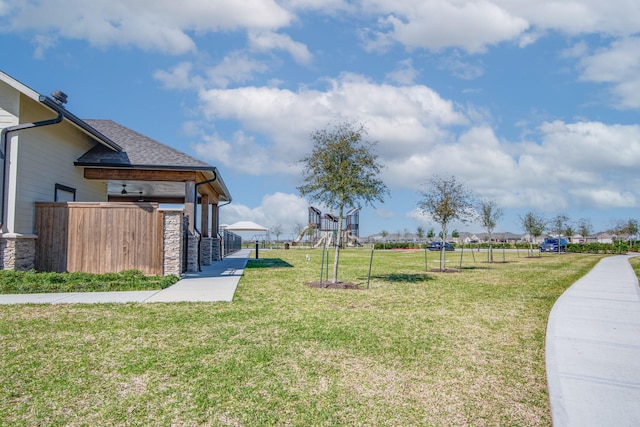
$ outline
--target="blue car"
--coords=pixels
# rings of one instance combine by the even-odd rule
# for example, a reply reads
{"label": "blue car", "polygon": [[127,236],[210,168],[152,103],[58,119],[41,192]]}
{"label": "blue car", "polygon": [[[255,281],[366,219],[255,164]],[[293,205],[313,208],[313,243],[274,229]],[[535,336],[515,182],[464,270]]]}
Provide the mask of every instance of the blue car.
{"label": "blue car", "polygon": [[[440,251],[442,248],[442,242],[438,241],[433,241],[435,242],[431,242],[428,246],[427,249],[431,251]],[[455,251],[455,247],[449,243],[445,241],[445,251]]]}
{"label": "blue car", "polygon": [[544,242],[539,245],[540,252],[566,252],[567,245],[567,241],[563,238],[557,239],[559,238],[547,238]]}

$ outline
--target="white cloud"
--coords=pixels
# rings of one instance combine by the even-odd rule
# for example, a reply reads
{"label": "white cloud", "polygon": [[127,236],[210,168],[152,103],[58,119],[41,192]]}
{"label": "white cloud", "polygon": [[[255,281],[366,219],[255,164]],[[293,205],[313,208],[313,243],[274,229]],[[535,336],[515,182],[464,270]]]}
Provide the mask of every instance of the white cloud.
{"label": "white cloud", "polygon": [[282,239],[289,239],[295,234],[298,226],[306,226],[308,219],[308,208],[309,204],[305,199],[293,194],[289,194],[277,192],[276,193],[265,195],[262,200],[260,205],[254,208],[235,202],[220,209],[220,222],[224,224],[231,224],[237,221],[245,220],[252,221],[271,229],[279,224],[282,228],[283,234],[279,237]]}
{"label": "white cloud", "polygon": [[395,41],[409,48],[421,48],[437,51],[447,48],[460,48],[472,53],[482,53],[490,46],[505,42],[515,42],[521,47],[526,47],[551,31],[575,36],[585,34],[602,34],[615,37],[629,36],[640,32],[640,22],[637,18],[640,13],[640,2],[626,2],[624,7],[612,7],[609,3],[596,0],[539,1],[535,0],[473,0],[464,2],[452,0],[406,0],[402,2],[391,0],[363,0],[361,13],[373,13],[380,17],[378,29],[365,31],[368,35],[367,48],[384,50]]}
{"label": "white cloud", "polygon": [[226,141],[216,134],[212,136],[201,134],[201,143],[192,144],[192,148],[199,158],[211,162],[228,167],[228,168],[240,170],[249,175],[263,175],[272,173],[276,171],[286,172],[289,167],[289,164],[284,164],[276,158],[272,158],[267,147],[257,144],[253,137],[247,135],[242,131],[236,131],[233,135],[231,141]]}
{"label": "white cloud", "polygon": [[[425,85],[397,86],[374,83],[360,75],[346,74],[331,80],[324,91],[302,88],[297,91],[276,88],[258,87],[208,90],[200,93],[203,114],[210,120],[235,120],[244,131],[234,134],[232,143],[218,138],[209,139],[195,150],[205,158],[248,173],[298,173],[294,163],[310,150],[309,134],[313,129],[322,128],[335,118],[346,117],[362,122],[369,130],[368,140],[377,141],[376,151],[385,166],[381,176],[390,189],[417,189],[433,175],[455,175],[470,182],[480,195],[497,199],[503,207],[543,206],[555,210],[592,204],[608,204],[612,206],[627,206],[640,198],[637,189],[629,188],[622,176],[628,176],[640,163],[640,126],[609,125],[598,122],[545,122],[541,124],[533,141],[516,143],[499,139],[489,125],[482,123],[487,119],[470,106],[467,115]],[[593,190],[593,198],[585,196]],[[478,116],[478,122],[469,119]]]}
{"label": "white cloud", "polygon": [[259,52],[267,52],[275,50],[283,50],[289,53],[297,63],[304,64],[309,64],[312,59],[312,55],[304,44],[292,40],[290,36],[284,34],[280,34],[270,31],[263,31],[259,32],[253,31],[249,33],[249,44],[252,49]]}
{"label": "white cloud", "polygon": [[395,70],[391,72],[387,73],[386,78],[396,83],[403,85],[407,85],[414,84],[415,80],[419,75],[419,73],[413,66],[412,59],[406,59],[398,63]]}
{"label": "white cloud", "polygon": [[518,1],[509,0],[495,0],[495,2],[511,12],[529,21],[532,25],[545,30],[553,30],[573,35],[592,33],[602,33],[615,36],[632,34],[638,31],[640,27],[637,17],[640,12],[640,4],[636,2],[625,2],[624,7],[612,7],[611,3],[594,0],[539,1],[535,0]]}
{"label": "white cloud", "polygon": [[256,73],[265,73],[269,68],[265,63],[258,61],[241,52],[233,52],[228,55],[218,64],[209,68],[206,72],[209,82],[216,87],[226,87],[232,83],[244,83],[253,80]]}
{"label": "white cloud", "polygon": [[[207,120],[229,119],[238,121],[246,132],[260,133],[269,139],[268,156],[282,164],[295,162],[310,149],[309,133],[315,129],[322,128],[335,119],[341,117],[353,119],[363,123],[369,129],[369,140],[385,142],[378,146],[380,156],[390,161],[409,152],[425,149],[439,141],[450,139],[443,127],[465,124],[467,120],[464,115],[457,111],[451,102],[444,100],[428,87],[419,85],[397,87],[389,85],[378,85],[359,75],[346,74],[329,82],[328,88],[324,91],[302,88],[296,92],[286,89],[263,87],[250,87],[208,90],[200,93],[203,113]],[[229,165],[242,164],[247,153],[239,147],[232,156]]]}
{"label": "white cloud", "polygon": [[615,105],[621,108],[640,108],[640,54],[640,37],[631,37],[615,41],[608,47],[583,58],[578,64],[582,71],[580,78],[584,81],[603,83],[611,85],[611,91],[615,99]]}
{"label": "white cloud", "polygon": [[369,4],[385,18],[381,22],[381,29],[375,36],[377,43],[388,44],[390,38],[410,48],[424,48],[436,51],[450,47],[459,47],[469,52],[483,52],[490,45],[517,38],[530,26],[526,20],[489,1],[456,2],[443,0],[415,0],[406,2],[376,1],[364,2]]}
{"label": "white cloud", "polygon": [[484,69],[482,65],[474,64],[470,63],[470,61],[463,60],[461,56],[458,52],[454,52],[454,54],[444,59],[441,63],[441,67],[451,72],[452,75],[465,80],[472,80],[484,75]]}
{"label": "white cloud", "polygon": [[170,89],[188,89],[193,87],[194,83],[192,80],[192,64],[188,62],[184,62],[175,66],[169,71],[161,70],[157,70],[153,75],[154,78],[162,83],[165,88]]}
{"label": "white cloud", "polygon": [[272,0],[249,0],[233,2],[222,0],[185,0],[178,2],[167,0],[93,0],[89,3],[83,0],[53,0],[29,2],[13,0],[7,2],[4,24],[5,30],[24,31],[56,35],[62,38],[86,40],[93,46],[130,46],[173,54],[181,54],[196,50],[196,44],[189,34],[242,29],[273,30],[289,25],[294,16]]}

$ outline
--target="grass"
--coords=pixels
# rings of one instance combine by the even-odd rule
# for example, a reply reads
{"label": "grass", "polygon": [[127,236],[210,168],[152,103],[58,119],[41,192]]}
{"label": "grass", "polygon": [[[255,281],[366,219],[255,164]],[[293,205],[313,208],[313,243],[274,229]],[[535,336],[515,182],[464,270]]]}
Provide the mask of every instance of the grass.
{"label": "grass", "polygon": [[[602,257],[594,255],[544,255],[538,259],[507,252],[506,263],[488,264],[466,252],[461,274],[426,273],[423,251],[381,251],[375,253],[369,290],[338,290],[309,288],[304,283],[320,279],[320,250],[263,251],[261,260],[250,260],[233,303],[215,303],[0,306],[0,425],[55,425],[298,426],[406,426],[497,425],[524,426],[551,425],[544,367],[544,337],[548,313],[558,296]],[[370,256],[367,250],[343,250],[339,278],[366,287]],[[447,253],[452,265],[457,265],[460,253]],[[428,266],[437,266],[435,255],[429,252]]]}
{"label": "grass", "polygon": [[178,281],[177,276],[146,276],[138,270],[129,270],[118,273],[97,274],[79,273],[40,273],[33,271],[24,272],[20,271],[0,270],[0,294],[54,293],[65,292],[92,292],[150,290],[159,290],[170,286]]}

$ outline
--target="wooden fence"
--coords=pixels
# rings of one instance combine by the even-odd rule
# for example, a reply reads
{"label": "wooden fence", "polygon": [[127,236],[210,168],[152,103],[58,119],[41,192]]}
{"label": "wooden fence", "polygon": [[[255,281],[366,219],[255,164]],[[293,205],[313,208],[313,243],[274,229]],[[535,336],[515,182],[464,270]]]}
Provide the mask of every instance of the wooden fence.
{"label": "wooden fence", "polygon": [[157,203],[92,203],[74,202],[60,203],[36,202],[35,231],[37,235],[35,265],[38,271],[72,272],[79,271],[94,273],[119,272],[124,270],[137,269],[148,275],[163,275],[163,212],[159,211]]}

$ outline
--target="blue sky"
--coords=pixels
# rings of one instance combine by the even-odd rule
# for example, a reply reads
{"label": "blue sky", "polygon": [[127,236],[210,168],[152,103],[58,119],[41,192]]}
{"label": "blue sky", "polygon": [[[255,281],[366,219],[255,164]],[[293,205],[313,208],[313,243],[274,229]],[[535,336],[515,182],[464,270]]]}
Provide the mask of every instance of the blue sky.
{"label": "blue sky", "polygon": [[[386,0],[248,0],[241,2],[218,0],[91,0],[0,0],[0,42],[3,54],[0,69],[43,95],[59,89],[69,95],[68,109],[80,117],[113,120],[219,167],[234,201],[221,209],[221,221],[252,220],[268,227],[282,226],[285,238],[299,225],[306,223],[308,202],[297,194],[300,176],[298,160],[311,150],[310,132],[346,118],[365,124],[385,169],[382,177],[391,191],[385,202],[360,213],[361,235],[402,232],[437,226],[415,208],[430,177],[455,175],[481,198],[494,199],[505,213],[496,230],[522,233],[518,217],[531,210],[550,218],[562,212],[573,221],[589,217],[595,231],[605,230],[619,220],[638,218],[640,147],[640,3],[630,1],[613,4],[594,0],[543,2],[532,0],[406,0],[401,2]],[[480,224],[456,225],[459,230],[482,232]]]}

